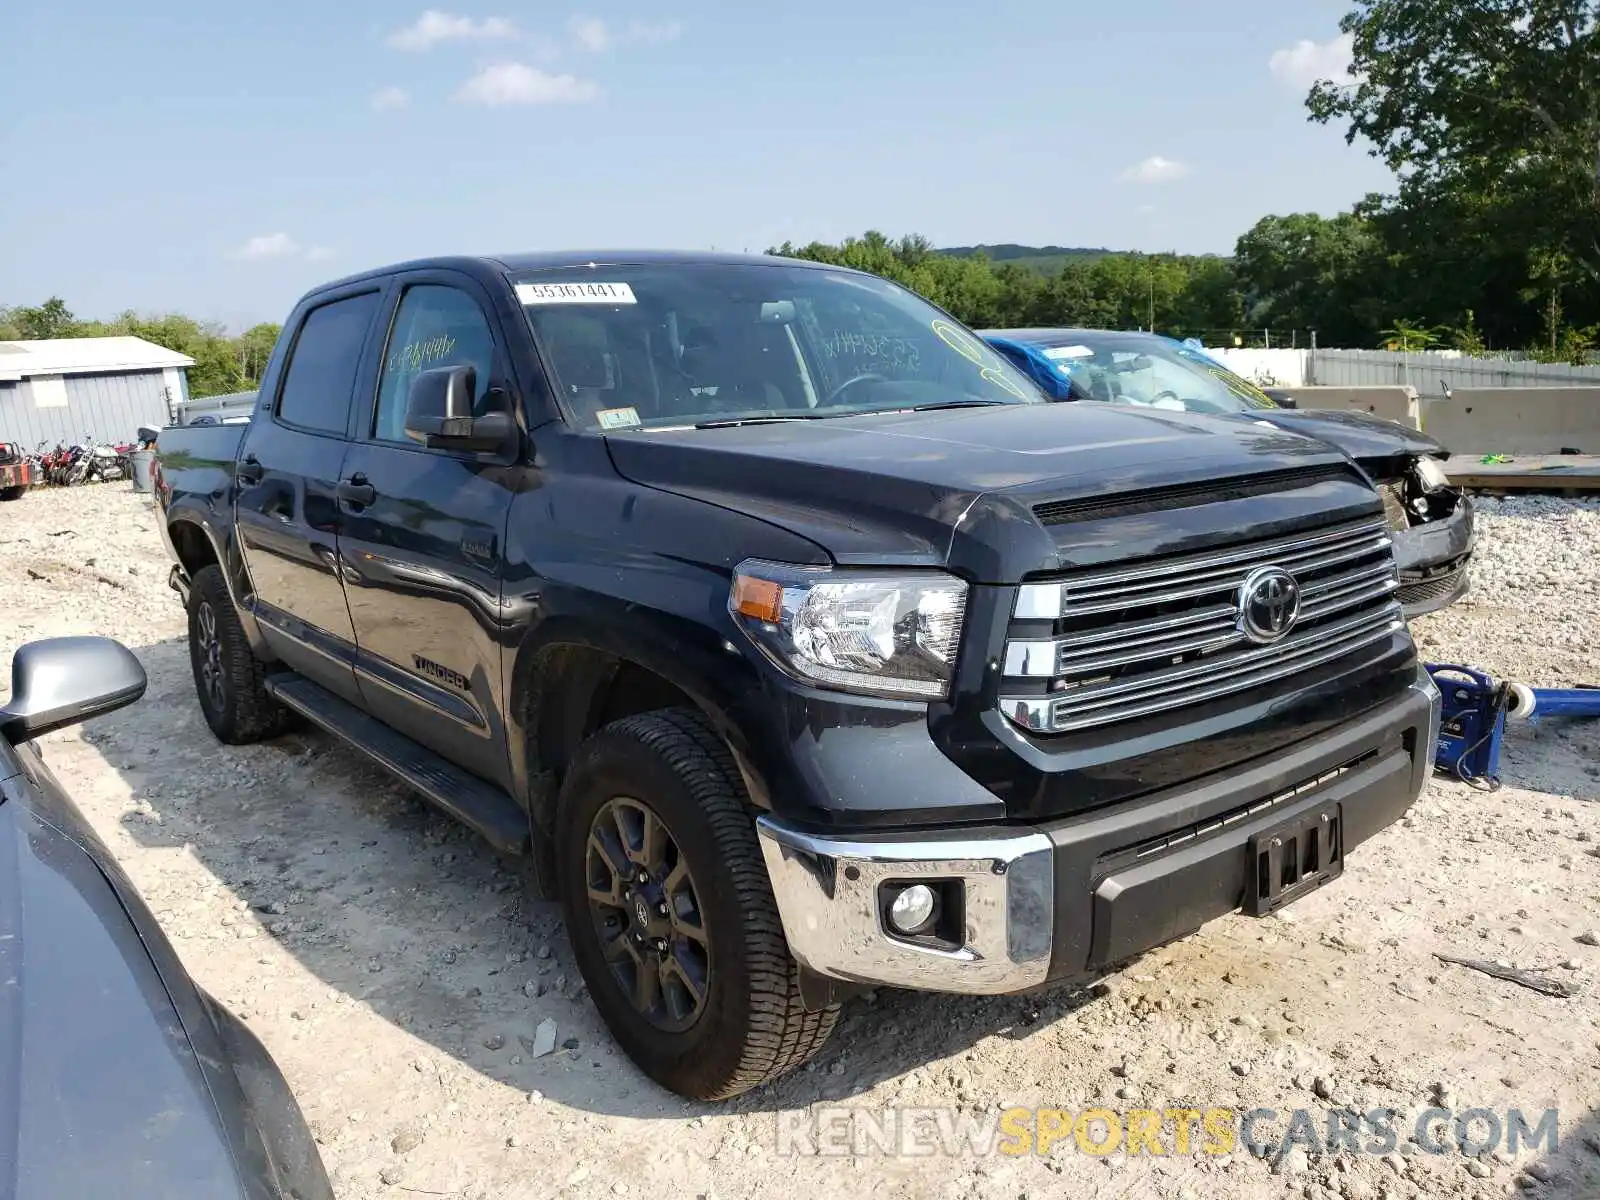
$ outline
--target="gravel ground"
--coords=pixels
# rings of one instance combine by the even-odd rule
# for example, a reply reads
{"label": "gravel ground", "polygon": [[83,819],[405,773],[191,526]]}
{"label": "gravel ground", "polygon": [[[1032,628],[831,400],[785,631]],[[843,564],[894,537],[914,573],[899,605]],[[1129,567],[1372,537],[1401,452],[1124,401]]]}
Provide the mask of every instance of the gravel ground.
{"label": "gravel ground", "polygon": [[[1437,780],[1407,818],[1360,849],[1342,879],[1265,922],[1232,916],[1085,989],[990,1000],[883,992],[854,1004],[814,1066],[767,1090],[722,1107],[688,1105],[644,1080],[610,1043],[581,988],[554,906],[531,898],[521,864],[501,859],[347,751],[312,732],[241,750],[218,747],[201,723],[150,501],[109,485],[38,493],[0,507],[0,657],[31,638],[70,633],[109,633],[137,650],[151,677],[141,704],[46,740],[46,756],[143,892],[196,979],[256,1028],[300,1097],[341,1199],[422,1194],[466,1198],[875,1194],[879,1197],[1362,1197],[1586,1197],[1600,1194],[1600,936],[1600,731],[1577,723],[1518,726],[1505,747],[1505,789],[1491,795]],[[790,1154],[779,1125],[814,1106],[948,1106],[989,1121],[1006,1105],[1153,1107],[1310,1109],[1319,1126],[1331,1100],[1367,1108],[1560,1108],[1562,1146],[1554,1153],[1428,1156],[1405,1143],[1387,1157],[1175,1154],[1093,1157],[1064,1142],[1050,1156]],[[1522,498],[1481,506],[1483,535],[1472,599],[1417,626],[1427,658],[1470,663],[1536,684],[1600,680],[1600,505]],[[1434,960],[1434,951],[1542,969],[1580,989],[1564,1001]],[[535,1056],[535,1030],[547,1019],[557,1028],[556,1052]]]}

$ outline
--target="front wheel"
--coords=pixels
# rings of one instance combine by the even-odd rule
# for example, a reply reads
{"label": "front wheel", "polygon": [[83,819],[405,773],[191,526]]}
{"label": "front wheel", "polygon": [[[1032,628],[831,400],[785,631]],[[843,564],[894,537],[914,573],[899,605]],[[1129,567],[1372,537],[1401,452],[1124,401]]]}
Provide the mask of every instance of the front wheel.
{"label": "front wheel", "polygon": [[28,489],[26,485],[21,485],[12,487],[0,488],[0,501],[14,501],[19,500],[24,496]]}
{"label": "front wheel", "polygon": [[807,1061],[824,1043],[837,1019],[838,1006],[808,1013],[801,1001],[797,965],[788,950],[740,776],[725,745],[697,711],[674,709],[627,717],[600,730],[580,747],[561,789],[556,834],[559,894],[577,962],[602,1018],[624,1050],[652,1079],[682,1096],[704,1100],[726,1099],[772,1080]]}

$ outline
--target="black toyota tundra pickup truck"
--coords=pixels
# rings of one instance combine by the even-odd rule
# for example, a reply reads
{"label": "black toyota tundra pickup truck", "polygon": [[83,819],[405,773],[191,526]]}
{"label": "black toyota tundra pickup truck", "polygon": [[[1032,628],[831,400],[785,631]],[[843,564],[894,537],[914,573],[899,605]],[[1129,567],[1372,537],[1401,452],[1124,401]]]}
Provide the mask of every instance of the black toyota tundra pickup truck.
{"label": "black toyota tundra pickup truck", "polygon": [[816,263],[712,254],[599,253],[425,260],[353,276],[306,295],[286,322],[248,425],[164,430],[155,480],[205,720],[227,744],[273,737],[297,714],[350,742],[504,851],[530,854],[540,886],[561,901],[576,959],[601,1014],[628,1055],[661,1084],[693,1098],[727,1097],[772,1079],[817,1051],[852,988],[872,984],[997,994],[1085,976],[1239,909],[1258,916],[1339,876],[1348,852],[1407,810],[1428,774],[1439,706],[1395,599],[1397,572],[1381,497],[1344,454],[1292,431],[1185,413],[1049,403],[1028,378],[947,314],[883,279]]}

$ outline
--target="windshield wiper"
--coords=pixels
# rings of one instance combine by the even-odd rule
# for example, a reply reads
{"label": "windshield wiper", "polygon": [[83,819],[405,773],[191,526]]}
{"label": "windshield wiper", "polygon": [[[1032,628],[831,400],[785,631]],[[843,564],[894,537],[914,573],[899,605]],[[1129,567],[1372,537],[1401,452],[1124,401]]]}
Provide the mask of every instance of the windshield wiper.
{"label": "windshield wiper", "polygon": [[692,426],[696,429],[712,429],[776,423],[782,423],[812,419],[801,415],[786,415],[784,416],[760,416],[734,417],[698,422]]}
{"label": "windshield wiper", "polygon": [[1015,407],[1011,402],[992,400],[973,399],[961,401],[942,402],[857,412],[853,414],[866,416],[914,413],[948,409],[962,409],[994,406]]}
{"label": "windshield wiper", "polygon": [[696,429],[712,429],[764,424],[836,419],[854,417],[909,413],[951,408],[966,408],[996,406],[1010,406],[1009,402],[992,400],[974,399],[969,400],[880,409],[841,409],[813,410],[801,413],[755,415],[709,420],[695,423],[692,427]]}
{"label": "windshield wiper", "polygon": [[837,419],[854,416],[875,415],[881,412],[906,411],[911,410],[829,409],[779,415],[760,415],[720,419],[696,423],[693,427],[697,429],[721,428],[748,425]]}

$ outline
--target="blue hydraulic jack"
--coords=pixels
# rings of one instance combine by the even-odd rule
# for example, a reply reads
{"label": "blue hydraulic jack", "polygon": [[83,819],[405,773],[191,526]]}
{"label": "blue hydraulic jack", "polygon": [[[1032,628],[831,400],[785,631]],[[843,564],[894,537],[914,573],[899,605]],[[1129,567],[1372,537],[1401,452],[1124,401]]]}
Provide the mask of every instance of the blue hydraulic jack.
{"label": "blue hydraulic jack", "polygon": [[1499,681],[1484,672],[1462,666],[1446,664],[1424,664],[1443,696],[1441,728],[1435,751],[1435,769],[1453,775],[1470,784],[1492,790],[1499,788],[1498,764],[1507,717],[1535,721],[1542,716],[1600,717],[1600,688],[1588,685],[1570,689],[1542,689],[1508,681]]}

